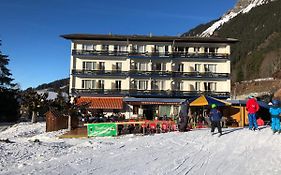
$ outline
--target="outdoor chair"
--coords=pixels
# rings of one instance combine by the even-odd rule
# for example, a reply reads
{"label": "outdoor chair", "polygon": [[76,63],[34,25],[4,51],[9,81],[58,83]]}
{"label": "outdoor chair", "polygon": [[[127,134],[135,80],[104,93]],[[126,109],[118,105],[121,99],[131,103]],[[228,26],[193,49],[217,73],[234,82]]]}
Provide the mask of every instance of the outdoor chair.
{"label": "outdoor chair", "polygon": [[155,122],[151,122],[150,124],[149,122],[149,133],[151,134],[156,133],[157,128],[157,124]]}
{"label": "outdoor chair", "polygon": [[161,132],[164,133],[169,131],[169,126],[167,122],[163,122],[161,125]]}

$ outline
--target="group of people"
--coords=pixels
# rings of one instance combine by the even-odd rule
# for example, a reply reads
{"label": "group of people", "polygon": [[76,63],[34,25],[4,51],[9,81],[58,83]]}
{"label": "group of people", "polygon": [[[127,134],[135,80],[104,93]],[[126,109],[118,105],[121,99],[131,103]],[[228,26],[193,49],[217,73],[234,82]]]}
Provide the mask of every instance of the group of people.
{"label": "group of people", "polygon": [[[251,130],[258,130],[258,126],[259,120],[256,119],[256,114],[260,108],[258,103],[256,99],[253,95],[251,95],[247,98],[249,98],[246,104],[246,108],[248,112],[249,128]],[[270,109],[269,107],[269,111],[271,118],[271,128],[273,132],[274,133],[279,132],[277,133],[281,133],[280,122],[281,109],[280,106],[280,101],[276,99],[273,99],[272,102],[269,103]]]}
{"label": "group of people", "polygon": [[[259,111],[260,107],[254,95],[249,95],[246,104],[246,109],[248,113],[248,117],[249,127],[250,130],[259,130],[258,125],[264,125],[264,123],[262,119],[260,117],[257,121],[257,112]],[[271,126],[273,133],[277,133],[275,132],[281,133],[280,121],[281,109],[280,105],[280,101],[276,99],[274,99],[269,103],[270,109],[269,107],[269,111],[271,118]],[[216,129],[217,127],[218,131],[220,137],[222,134],[222,128],[221,124],[222,116],[221,112],[217,109],[217,105],[212,103],[211,108],[211,109],[209,113],[209,119],[211,123],[211,133],[214,134],[215,127]],[[188,102],[186,102],[182,104],[182,109],[185,109],[181,111],[180,112],[180,117],[179,130],[181,131],[185,131],[188,123],[188,117],[186,112],[189,106],[188,107]]]}
{"label": "group of people", "polygon": [[[222,116],[221,112],[217,109],[217,105],[216,104],[212,104],[211,107],[211,109],[209,113],[209,119],[211,123],[211,131],[213,135],[216,127],[218,128],[219,136],[223,135],[222,134],[221,123]],[[179,131],[181,131],[183,132],[187,130],[188,122],[189,122],[188,117],[189,119],[188,114],[187,112],[189,108],[189,104],[188,101],[185,101],[181,106],[181,110],[179,116]],[[202,123],[203,121],[203,116],[202,118]]]}

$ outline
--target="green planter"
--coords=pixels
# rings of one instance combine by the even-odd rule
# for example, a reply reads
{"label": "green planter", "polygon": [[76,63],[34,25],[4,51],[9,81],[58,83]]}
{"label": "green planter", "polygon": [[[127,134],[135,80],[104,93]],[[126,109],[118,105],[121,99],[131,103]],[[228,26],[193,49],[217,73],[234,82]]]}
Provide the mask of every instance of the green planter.
{"label": "green planter", "polygon": [[113,136],[117,136],[117,124],[115,123],[94,123],[92,124],[87,124],[87,133],[88,137],[98,137]]}

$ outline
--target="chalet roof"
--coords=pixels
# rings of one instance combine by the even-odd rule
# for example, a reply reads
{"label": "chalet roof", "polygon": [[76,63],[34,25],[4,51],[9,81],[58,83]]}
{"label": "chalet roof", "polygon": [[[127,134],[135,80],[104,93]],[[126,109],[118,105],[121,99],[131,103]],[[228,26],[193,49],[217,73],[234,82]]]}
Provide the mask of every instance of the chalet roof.
{"label": "chalet roof", "polygon": [[109,35],[103,34],[68,34],[60,36],[64,38],[71,40],[101,40],[122,41],[139,41],[168,42],[182,42],[211,43],[234,43],[239,41],[237,39],[229,38],[208,37],[200,37],[180,36],[159,36],[139,35],[119,35],[107,34]]}

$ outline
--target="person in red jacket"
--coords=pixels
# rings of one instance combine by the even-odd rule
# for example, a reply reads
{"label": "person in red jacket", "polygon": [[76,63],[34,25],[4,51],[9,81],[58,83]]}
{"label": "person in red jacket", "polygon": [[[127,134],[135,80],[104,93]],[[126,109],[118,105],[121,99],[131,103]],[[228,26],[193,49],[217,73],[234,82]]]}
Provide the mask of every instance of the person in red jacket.
{"label": "person in red jacket", "polygon": [[251,95],[247,98],[249,98],[247,101],[246,105],[246,109],[248,112],[249,129],[251,130],[255,130],[259,128],[258,127],[256,119],[256,114],[259,109],[260,108],[258,103],[256,99],[253,95]]}

